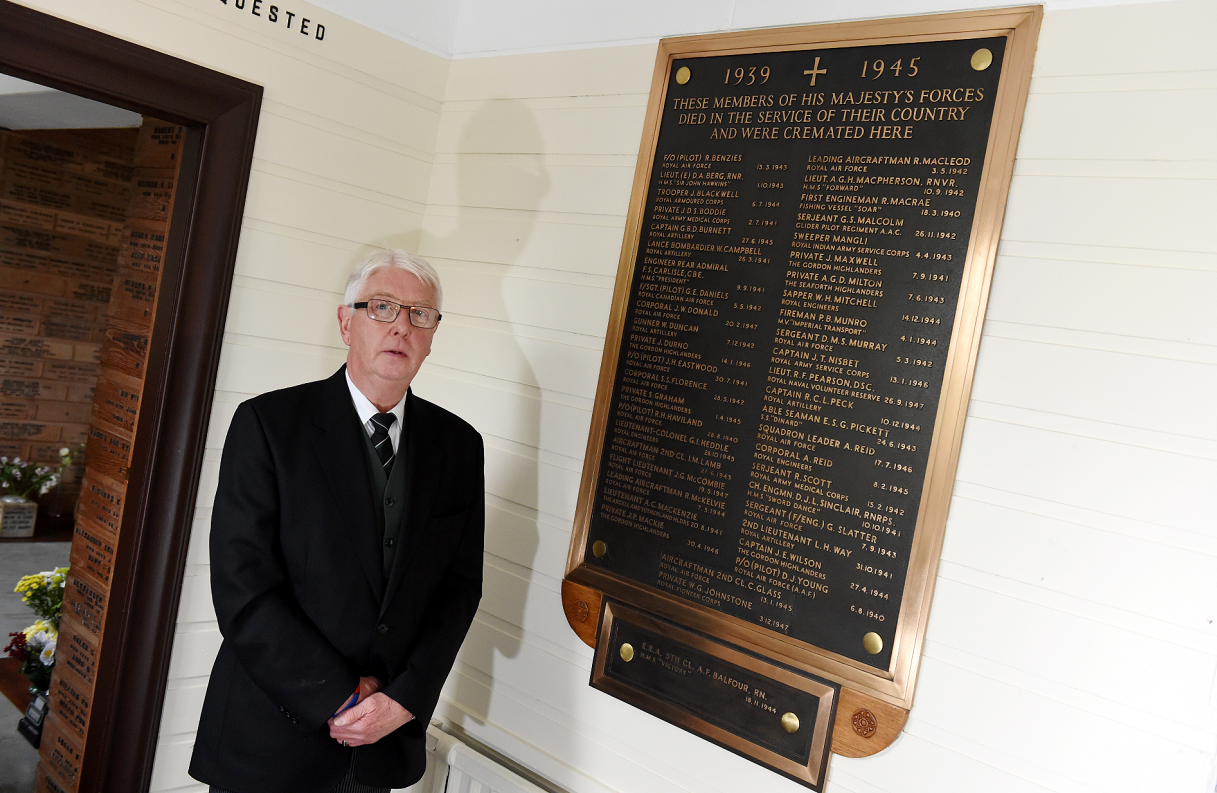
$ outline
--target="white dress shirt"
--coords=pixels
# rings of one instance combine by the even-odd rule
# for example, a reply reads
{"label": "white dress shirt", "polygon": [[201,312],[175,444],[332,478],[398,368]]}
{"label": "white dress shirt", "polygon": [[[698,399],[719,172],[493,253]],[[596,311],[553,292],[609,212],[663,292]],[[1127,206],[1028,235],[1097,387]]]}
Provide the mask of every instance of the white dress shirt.
{"label": "white dress shirt", "polygon": [[[371,422],[371,418],[381,412],[370,401],[357,387],[353,382],[348,371],[344,373],[355,408],[366,431],[371,438],[375,430],[375,425]],[[403,425],[405,404],[407,396],[403,395],[402,399],[389,411],[398,418],[390,427],[388,433],[395,455],[397,453]]]}

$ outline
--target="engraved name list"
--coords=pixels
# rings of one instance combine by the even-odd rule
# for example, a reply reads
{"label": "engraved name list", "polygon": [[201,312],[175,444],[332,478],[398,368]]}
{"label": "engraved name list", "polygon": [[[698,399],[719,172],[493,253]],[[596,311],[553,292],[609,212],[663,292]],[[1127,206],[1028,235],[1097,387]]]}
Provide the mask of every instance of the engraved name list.
{"label": "engraved name list", "polygon": [[672,61],[643,214],[587,535],[587,565],[879,669],[889,668],[981,178],[1006,39],[972,39],[679,59]]}

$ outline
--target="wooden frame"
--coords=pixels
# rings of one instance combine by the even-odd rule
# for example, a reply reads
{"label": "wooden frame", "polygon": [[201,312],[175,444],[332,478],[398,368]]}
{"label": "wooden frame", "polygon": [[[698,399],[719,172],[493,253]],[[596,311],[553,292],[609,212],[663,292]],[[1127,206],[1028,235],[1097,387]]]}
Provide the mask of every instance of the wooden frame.
{"label": "wooden frame", "polygon": [[[666,39],[660,43],[626,226],[564,584],[594,599],[602,593],[710,635],[719,636],[753,652],[844,684],[843,700],[856,691],[875,703],[905,710],[911,708],[937,570],[984,317],[1042,13],[1038,6]],[[621,346],[665,98],[673,60],[794,49],[822,49],[999,36],[1008,39],[995,111],[986,146],[985,175],[981,182],[941,393],[913,548],[890,668],[877,672],[841,655],[793,641],[749,623],[590,566],[589,530]],[[589,628],[572,620],[576,633],[589,634]]]}
{"label": "wooden frame", "polygon": [[114,575],[97,673],[97,683],[78,791],[147,790],[150,783],[191,524],[217,370],[263,88],[16,4],[0,0],[0,69],[10,75],[187,126],[187,132],[150,351]]}

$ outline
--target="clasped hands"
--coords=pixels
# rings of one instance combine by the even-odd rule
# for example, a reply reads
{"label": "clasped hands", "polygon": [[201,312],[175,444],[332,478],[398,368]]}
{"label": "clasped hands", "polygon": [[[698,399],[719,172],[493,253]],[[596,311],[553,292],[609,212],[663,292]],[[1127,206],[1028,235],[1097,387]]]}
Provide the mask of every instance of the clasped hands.
{"label": "clasped hands", "polygon": [[359,677],[359,701],[353,706],[328,719],[331,738],[350,746],[356,746],[375,743],[386,735],[413,719],[413,715],[390,697],[380,692],[381,681],[374,677]]}

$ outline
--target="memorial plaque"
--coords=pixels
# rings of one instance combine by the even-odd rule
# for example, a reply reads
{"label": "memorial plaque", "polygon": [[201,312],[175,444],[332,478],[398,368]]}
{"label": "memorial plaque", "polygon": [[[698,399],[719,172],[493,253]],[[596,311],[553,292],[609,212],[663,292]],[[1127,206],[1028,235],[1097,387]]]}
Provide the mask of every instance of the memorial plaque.
{"label": "memorial plaque", "polygon": [[159,274],[163,261],[164,247],[167,231],[167,222],[163,222],[131,219],[124,228],[118,261],[120,266],[126,265]]}
{"label": "memorial plaque", "polygon": [[73,787],[66,787],[51,775],[41,763],[36,770],[34,793],[70,793],[76,789]]}
{"label": "memorial plaque", "polygon": [[0,377],[4,378],[0,383],[0,395],[4,394],[4,384],[11,378],[36,378],[43,373],[43,365],[42,361],[0,357]]}
{"label": "memorial plaque", "polygon": [[82,756],[82,749],[79,742],[73,738],[70,732],[64,730],[56,714],[51,713],[44,723],[40,751],[41,761],[40,765],[49,772],[48,776],[56,780],[66,790],[76,790]]}
{"label": "memorial plaque", "polygon": [[903,708],[910,707],[1034,47],[1041,10],[1032,8],[671,40],[661,43],[611,316],[567,573],[569,581]]}
{"label": "memorial plaque", "polygon": [[75,353],[75,345],[69,342],[62,342],[39,338],[5,334],[0,334],[0,355],[29,358],[71,360]]}
{"label": "memorial plaque", "polygon": [[86,448],[86,456],[89,468],[115,481],[126,482],[129,474],[129,465],[133,441],[130,434],[100,420],[96,420],[88,428],[88,438]]}
{"label": "memorial plaque", "polygon": [[[117,538],[121,523],[126,485],[105,475],[94,466],[89,466],[83,478],[80,497],[77,506],[76,518],[78,522],[95,523],[113,537]],[[112,559],[112,548],[110,554]]]}
{"label": "memorial plaque", "polygon": [[78,623],[94,637],[99,639],[105,623],[105,613],[110,587],[101,585],[85,576],[82,571],[72,570],[68,575],[63,600],[64,612],[72,615]]}
{"label": "memorial plaque", "polygon": [[795,673],[730,646],[649,616],[623,605],[605,601],[591,685],[647,709],[678,726],[704,736],[737,753],[758,760],[816,790],[823,790],[828,764],[832,728],[839,687],[823,679]]}
{"label": "memorial plaque", "polygon": [[46,362],[43,371],[46,378],[71,381],[85,385],[92,388],[100,370],[99,366],[91,363],[63,362]]}
{"label": "memorial plaque", "polygon": [[132,378],[142,383],[146,373],[145,369],[151,332],[147,329],[142,330],[114,319],[106,333],[106,341],[101,344],[100,361],[104,368],[113,370],[119,374]]}
{"label": "memorial plaque", "polygon": [[64,663],[80,680],[83,684],[91,689],[96,683],[96,671],[98,644],[96,639],[66,613],[61,618],[60,637],[57,643],[57,664]]}
{"label": "memorial plaque", "polygon": [[0,396],[33,400],[63,400],[67,398],[68,388],[67,383],[41,380],[34,380],[12,377],[0,380]]}
{"label": "memorial plaque", "polygon": [[52,678],[49,697],[52,710],[59,715],[62,724],[81,740],[85,739],[93,694],[92,687],[87,685],[65,666],[57,670]]}
{"label": "memorial plaque", "polygon": [[134,434],[137,419],[141,390],[138,386],[121,382],[111,373],[107,372],[98,379],[92,409],[97,420],[107,422],[129,433]]}
{"label": "memorial plaque", "polygon": [[[86,572],[95,579],[108,587],[112,579],[114,555],[117,542],[116,534],[105,529],[93,521],[82,516],[78,508],[77,519],[74,529],[74,539],[71,546],[70,563],[72,569]],[[86,491],[83,484],[82,492]],[[94,482],[89,487],[95,486]]]}
{"label": "memorial plaque", "polygon": [[168,220],[173,202],[177,172],[177,168],[136,168],[133,180],[130,205],[127,211],[128,217],[164,221]]}

